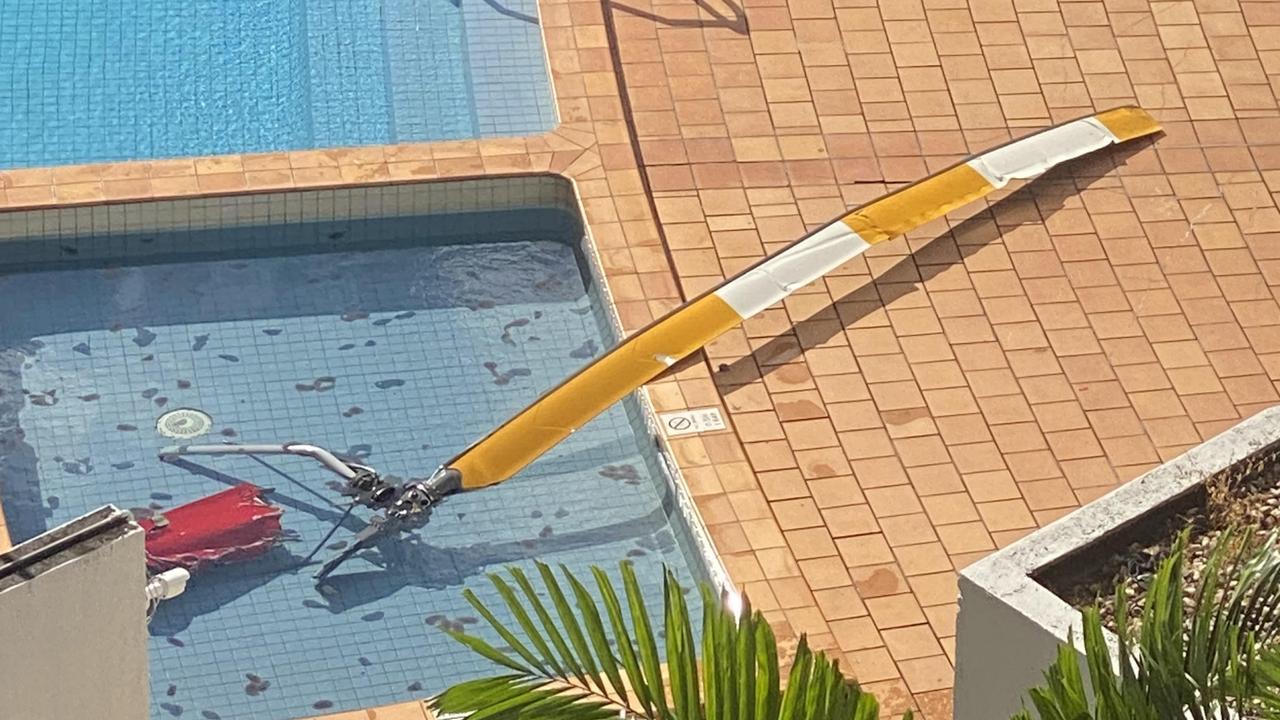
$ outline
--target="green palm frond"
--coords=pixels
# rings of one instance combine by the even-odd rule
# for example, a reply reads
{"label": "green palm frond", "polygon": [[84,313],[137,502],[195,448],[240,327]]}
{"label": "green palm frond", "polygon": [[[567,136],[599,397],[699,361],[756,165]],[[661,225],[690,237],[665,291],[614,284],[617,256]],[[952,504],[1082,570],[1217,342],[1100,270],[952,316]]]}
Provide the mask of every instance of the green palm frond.
{"label": "green palm frond", "polygon": [[514,625],[504,622],[469,589],[463,595],[505,647],[500,648],[483,638],[451,630],[451,637],[510,672],[453,686],[431,702],[438,712],[464,714],[473,720],[593,720],[625,716],[655,720],[875,720],[880,716],[876,699],[842,674],[837,663],[810,648],[802,636],[784,687],[781,678],[776,640],[766,620],[746,602],[737,616],[708,588],[703,586],[702,637],[696,639],[683,590],[668,570],[663,586],[662,651],[631,564],[620,565],[621,590],[600,567],[591,569],[595,592],[562,565],[559,575],[543,563],[536,566],[540,589],[517,567],[489,577]]}
{"label": "green palm frond", "polygon": [[[1081,672],[1079,656],[1071,643],[1061,648],[1055,663],[1045,673],[1045,683],[1029,691],[1030,702],[1043,720],[1280,720],[1280,549],[1274,536],[1252,549],[1233,532],[1227,532],[1215,542],[1188,602],[1184,560],[1188,536],[1183,532],[1151,581],[1136,633],[1122,622],[1116,633],[1118,664],[1114,664],[1099,612],[1092,608],[1083,613],[1083,641],[1086,673]],[[1121,617],[1128,600],[1123,586],[1117,589],[1116,606]],[[1031,720],[1032,715],[1023,711],[1014,720]]]}

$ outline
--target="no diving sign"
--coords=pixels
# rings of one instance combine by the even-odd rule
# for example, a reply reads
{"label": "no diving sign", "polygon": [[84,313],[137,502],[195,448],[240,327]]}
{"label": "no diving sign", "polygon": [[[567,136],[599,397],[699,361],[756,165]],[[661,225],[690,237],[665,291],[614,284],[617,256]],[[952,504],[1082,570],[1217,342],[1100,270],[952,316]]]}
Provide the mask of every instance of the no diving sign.
{"label": "no diving sign", "polygon": [[659,421],[668,436],[675,436],[725,430],[726,425],[723,417],[718,407],[707,407],[658,414]]}

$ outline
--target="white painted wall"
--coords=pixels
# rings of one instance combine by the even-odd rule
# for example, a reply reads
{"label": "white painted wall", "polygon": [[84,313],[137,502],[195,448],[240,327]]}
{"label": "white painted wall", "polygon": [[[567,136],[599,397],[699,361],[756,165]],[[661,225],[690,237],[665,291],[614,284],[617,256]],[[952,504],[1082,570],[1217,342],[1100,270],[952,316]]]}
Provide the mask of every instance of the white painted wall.
{"label": "white painted wall", "polygon": [[954,697],[954,720],[1006,720],[1023,707],[1032,708],[1026,690],[1041,684],[1044,670],[1055,660],[1060,641],[1051,628],[1047,628],[963,575],[959,578],[960,600],[956,644],[957,658]]}
{"label": "white painted wall", "polygon": [[134,526],[128,533],[79,557],[74,558],[0,593],[0,718],[20,720],[143,720],[149,716],[149,689],[144,587],[146,576],[142,531]]}
{"label": "white painted wall", "polygon": [[[1216,473],[1257,461],[1259,454],[1274,455],[1280,436],[1280,406],[1260,413],[1072,513],[962,570],[959,577],[960,604],[957,622],[955,720],[1005,720],[1022,707],[1027,689],[1042,684],[1044,670],[1056,657],[1058,647],[1072,637],[1078,644],[1083,629],[1080,613],[1033,579],[1037,571],[1095,542],[1121,526],[1135,522],[1200,485]],[[1115,662],[1114,636],[1109,637]]]}

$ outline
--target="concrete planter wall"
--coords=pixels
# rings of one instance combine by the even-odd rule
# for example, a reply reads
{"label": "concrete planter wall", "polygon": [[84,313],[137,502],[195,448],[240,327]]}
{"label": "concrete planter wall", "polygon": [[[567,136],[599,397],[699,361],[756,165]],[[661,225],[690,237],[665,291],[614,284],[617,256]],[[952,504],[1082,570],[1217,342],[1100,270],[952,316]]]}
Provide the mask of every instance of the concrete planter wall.
{"label": "concrete planter wall", "polygon": [[1261,412],[1216,437],[960,572],[960,611],[958,616],[955,720],[1004,720],[1023,707],[1026,690],[1041,683],[1043,672],[1072,633],[1079,639],[1082,615],[1044,585],[1046,578],[1079,572],[1133,542],[1147,537],[1173,514],[1201,500],[1207,479],[1224,474],[1243,476],[1256,473],[1280,458],[1280,406]]}

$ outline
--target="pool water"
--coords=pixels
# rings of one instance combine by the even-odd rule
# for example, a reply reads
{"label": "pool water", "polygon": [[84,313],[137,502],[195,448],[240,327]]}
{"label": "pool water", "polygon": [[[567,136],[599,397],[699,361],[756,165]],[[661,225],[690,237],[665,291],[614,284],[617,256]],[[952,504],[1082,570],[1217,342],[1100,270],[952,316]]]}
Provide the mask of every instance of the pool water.
{"label": "pool water", "polygon": [[554,112],[535,0],[82,0],[0,0],[0,149],[0,168],[442,140],[539,132],[554,126]]}
{"label": "pool water", "polygon": [[[450,498],[422,531],[351,560],[330,579],[332,591],[318,592],[310,575],[338,546],[323,549],[309,566],[298,563],[336,524],[344,507],[321,466],[302,459],[198,458],[183,468],[158,461],[158,449],[172,443],[154,429],[159,416],[176,408],[195,408],[214,418],[208,441],[306,441],[340,451],[397,477],[423,476],[614,342],[597,294],[587,280],[568,216],[557,210],[526,210],[294,227],[294,235],[315,237],[308,247],[255,255],[240,248],[265,245],[281,228],[244,228],[213,233],[100,236],[60,244],[61,260],[49,264],[14,242],[0,271],[0,494],[10,531],[18,542],[108,502],[147,515],[214,493],[239,480],[275,489],[267,498],[282,507],[289,539],[265,558],[199,573],[181,597],[163,604],[150,626],[153,718],[289,718],[383,704],[436,693],[454,682],[497,671],[438,630],[452,623],[475,630],[475,613],[461,597],[464,587],[497,604],[484,574],[512,564],[531,570],[534,558],[579,569],[631,560],[660,609],[661,566],[666,563],[689,585],[704,577],[685,528],[677,519],[636,402],[618,404],[507,484]],[[349,541],[365,516],[358,512],[328,543]],[[119,260],[97,261],[109,248]]]}

